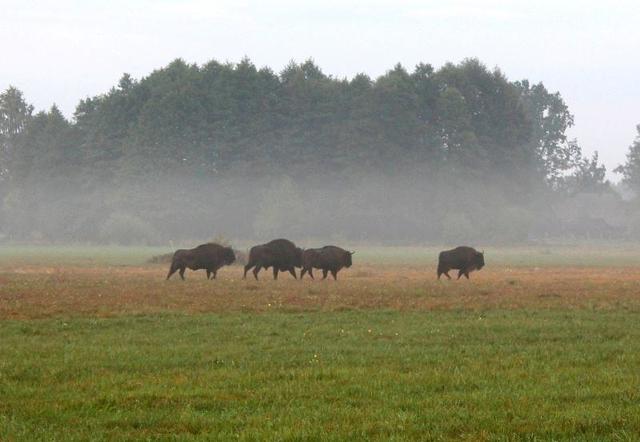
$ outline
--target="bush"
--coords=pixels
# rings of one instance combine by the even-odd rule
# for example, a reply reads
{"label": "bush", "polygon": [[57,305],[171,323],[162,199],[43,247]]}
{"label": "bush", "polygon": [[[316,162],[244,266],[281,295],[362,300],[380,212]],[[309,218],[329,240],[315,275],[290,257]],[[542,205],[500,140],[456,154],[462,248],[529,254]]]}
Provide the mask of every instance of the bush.
{"label": "bush", "polygon": [[154,264],[163,264],[172,263],[173,253],[166,253],[168,254],[153,255],[147,262],[147,263]]}

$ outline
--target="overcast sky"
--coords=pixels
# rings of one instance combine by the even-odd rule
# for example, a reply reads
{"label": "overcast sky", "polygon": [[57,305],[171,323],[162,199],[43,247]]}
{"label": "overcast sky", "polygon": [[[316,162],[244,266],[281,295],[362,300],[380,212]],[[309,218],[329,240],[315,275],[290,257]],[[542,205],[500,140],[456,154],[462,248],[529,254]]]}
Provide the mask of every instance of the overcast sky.
{"label": "overcast sky", "polygon": [[640,123],[640,0],[602,1],[481,1],[349,1],[342,0],[298,1],[110,0],[66,0],[46,1],[0,0],[0,90],[14,84],[37,109],[49,108],[54,101],[69,117],[80,99],[105,92],[126,72],[139,78],[179,57],[189,62],[203,63],[209,60],[236,61],[246,55],[258,65],[280,70],[291,60],[313,58],[326,74],[348,78],[361,71],[377,77],[398,62],[410,69],[421,60],[437,67],[448,61],[456,62],[475,56],[490,67],[498,66],[512,81],[526,78],[534,82],[542,81],[551,91],[560,91],[575,116],[576,125],[571,132],[587,152],[598,150],[609,171],[621,162],[636,133],[635,125]]}

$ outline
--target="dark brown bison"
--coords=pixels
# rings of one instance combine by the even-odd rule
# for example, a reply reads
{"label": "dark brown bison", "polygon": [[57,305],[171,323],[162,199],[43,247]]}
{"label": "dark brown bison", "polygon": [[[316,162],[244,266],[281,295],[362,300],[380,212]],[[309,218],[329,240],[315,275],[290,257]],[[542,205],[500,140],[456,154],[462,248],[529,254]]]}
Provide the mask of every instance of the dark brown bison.
{"label": "dark brown bison", "polygon": [[475,270],[479,270],[485,265],[483,252],[478,252],[473,248],[465,246],[461,246],[454,249],[440,252],[437,272],[438,280],[443,273],[450,279],[449,270],[454,269],[459,270],[457,280],[463,275],[469,280],[469,273]]}
{"label": "dark brown bison", "polygon": [[326,246],[322,248],[310,249],[304,250],[302,256],[302,264],[301,279],[307,271],[313,280],[312,268],[321,269],[323,273],[323,280],[326,278],[329,271],[336,281],[339,269],[352,267],[352,256],[355,252],[348,251],[336,246]]}
{"label": "dark brown bison", "polygon": [[294,243],[286,239],[277,239],[262,245],[255,246],[250,249],[248,261],[244,268],[244,279],[249,269],[254,268],[253,273],[256,280],[258,279],[258,273],[262,268],[267,269],[272,266],[274,279],[277,279],[279,271],[288,271],[297,279],[295,267],[302,267],[302,249],[298,248]]}
{"label": "dark brown bison", "polygon": [[176,251],[173,256],[170,269],[166,279],[169,279],[178,269],[180,277],[184,280],[184,273],[186,268],[193,270],[206,269],[208,280],[212,273],[215,280],[217,272],[222,266],[232,264],[235,260],[235,256],[231,247],[225,247],[217,244],[207,243],[198,246],[192,249],[181,249]]}

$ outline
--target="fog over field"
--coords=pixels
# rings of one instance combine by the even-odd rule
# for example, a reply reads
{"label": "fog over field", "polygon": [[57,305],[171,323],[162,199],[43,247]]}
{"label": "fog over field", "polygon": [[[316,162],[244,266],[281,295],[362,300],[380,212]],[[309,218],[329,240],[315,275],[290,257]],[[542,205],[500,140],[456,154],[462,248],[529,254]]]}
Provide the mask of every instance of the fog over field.
{"label": "fog over field", "polygon": [[559,93],[522,79],[514,80],[474,59],[437,68],[423,62],[414,67],[394,66],[377,79],[362,74],[346,79],[334,77],[311,60],[298,64],[293,62],[280,72],[257,66],[246,58],[237,62],[189,64],[179,59],[138,80],[126,74],[109,92],[82,100],[70,121],[55,106],[37,113],[20,90],[8,86],[0,96],[0,239],[11,243],[190,244],[222,237],[232,240],[259,241],[283,236],[298,240],[392,244],[519,243],[559,240],[633,240],[640,230],[640,213],[634,197],[638,181],[639,138],[631,148],[627,163],[619,169],[623,182],[612,186],[596,153],[588,158],[567,134],[574,117]]}

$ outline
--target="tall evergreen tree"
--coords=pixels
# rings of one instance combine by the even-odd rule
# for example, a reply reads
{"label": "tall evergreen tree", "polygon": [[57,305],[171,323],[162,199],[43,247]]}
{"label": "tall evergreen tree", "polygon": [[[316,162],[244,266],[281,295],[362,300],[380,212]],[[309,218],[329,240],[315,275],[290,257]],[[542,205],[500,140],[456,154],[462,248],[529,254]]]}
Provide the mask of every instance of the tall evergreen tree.
{"label": "tall evergreen tree", "polygon": [[14,153],[13,150],[17,148],[18,138],[25,129],[31,118],[34,107],[24,100],[22,92],[11,86],[0,94],[0,180],[5,179],[9,172],[11,158]]}

